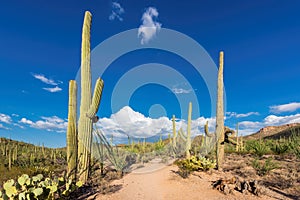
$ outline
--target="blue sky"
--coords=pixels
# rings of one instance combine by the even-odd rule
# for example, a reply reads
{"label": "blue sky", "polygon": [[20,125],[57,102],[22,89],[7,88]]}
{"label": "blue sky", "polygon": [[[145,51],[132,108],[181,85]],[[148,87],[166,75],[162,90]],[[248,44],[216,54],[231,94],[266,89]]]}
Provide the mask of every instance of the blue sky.
{"label": "blue sky", "polygon": [[[81,1],[19,1],[13,0],[1,2],[0,13],[0,92],[0,136],[55,147],[65,145],[65,134],[67,123],[68,81],[76,78],[80,65],[81,31],[84,11],[89,10],[93,14],[91,38],[92,49],[116,34],[132,29],[136,29],[136,40],[141,46],[150,45],[160,40],[165,29],[175,30],[191,38],[201,45],[217,65],[219,50],[225,51],[224,81],[226,92],[226,125],[233,127],[239,121],[242,134],[255,132],[264,126],[300,122],[300,86],[299,82],[300,66],[299,48],[300,44],[300,1],[293,0],[288,3],[281,1],[236,1],[232,0],[224,1],[168,1],[135,0],[129,1],[122,0],[116,1],[97,0]],[[214,124],[214,115],[211,111],[210,97],[204,79],[187,60],[171,52],[155,49],[141,49],[129,52],[115,59],[103,74],[105,85],[103,96],[98,114],[101,118],[98,125],[108,134],[123,138],[125,133],[138,137],[150,136],[161,133],[167,135],[170,131],[170,119],[173,113],[178,117],[178,127],[185,125],[187,105],[181,106],[178,97],[189,101],[189,94],[195,93],[198,100],[200,115],[193,114],[193,134],[203,133],[203,125],[208,119],[212,131]],[[137,66],[150,63],[159,63],[175,70],[185,78],[187,82],[177,81],[170,89],[158,82],[138,86],[128,100],[128,104],[120,104],[120,111],[112,112],[112,94],[119,80]],[[109,53],[121,48],[122,44],[110,45]],[[174,40],[174,45],[181,46],[180,41]],[[186,85],[191,84],[192,90]],[[168,77],[162,71],[161,75]]]}

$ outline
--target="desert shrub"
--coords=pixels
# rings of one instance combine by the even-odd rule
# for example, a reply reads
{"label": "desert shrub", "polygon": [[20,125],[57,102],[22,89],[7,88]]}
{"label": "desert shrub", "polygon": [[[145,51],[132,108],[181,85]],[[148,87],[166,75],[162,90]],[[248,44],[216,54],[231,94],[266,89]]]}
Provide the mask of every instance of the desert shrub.
{"label": "desert shrub", "polygon": [[300,136],[298,135],[294,132],[292,135],[291,140],[289,144],[289,146],[291,150],[292,153],[296,155],[295,156],[299,159],[300,159]]}
{"label": "desert shrub", "polygon": [[270,150],[267,144],[264,142],[260,140],[260,141],[253,140],[251,141],[247,141],[246,144],[246,150],[253,153],[258,156],[260,157],[270,152]]}
{"label": "desert shrub", "polygon": [[225,153],[236,153],[236,146],[231,144],[226,144],[225,147]]}
{"label": "desert shrub", "polygon": [[[125,150],[120,148],[121,147],[114,146],[109,142],[103,133],[100,129],[95,129],[94,133],[95,133],[97,139],[97,143],[94,145],[103,145],[104,149],[106,150],[105,152],[105,156],[107,159],[122,176],[124,174],[122,173],[130,167],[128,166],[132,163],[127,163],[126,160],[130,154]],[[97,154],[102,155],[101,148],[97,148],[99,149],[99,153]]]}
{"label": "desert shrub", "polygon": [[277,141],[273,141],[273,145],[269,148],[273,151],[272,152],[278,155],[284,154],[284,153],[288,152],[289,148],[289,143],[285,142]]}
{"label": "desert shrub", "polygon": [[189,159],[178,160],[174,162],[179,168],[179,172],[178,172],[183,178],[187,178],[193,171],[207,171],[216,167],[216,162],[211,160],[204,157],[191,156]]}
{"label": "desert shrub", "polygon": [[277,168],[277,164],[275,163],[271,157],[270,157],[265,160],[260,160],[257,158],[255,158],[252,162],[252,166],[256,171],[259,176],[263,176],[270,172],[272,170]]}

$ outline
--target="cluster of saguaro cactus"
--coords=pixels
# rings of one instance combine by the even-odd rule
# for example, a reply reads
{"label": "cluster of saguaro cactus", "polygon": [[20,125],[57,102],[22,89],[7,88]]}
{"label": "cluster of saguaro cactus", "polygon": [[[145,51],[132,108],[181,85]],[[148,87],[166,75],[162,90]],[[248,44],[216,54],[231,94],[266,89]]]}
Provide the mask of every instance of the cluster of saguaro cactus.
{"label": "cluster of saguaro cactus", "polygon": [[93,98],[92,95],[91,70],[90,63],[90,36],[91,18],[92,16],[90,12],[86,11],[85,13],[83,26],[82,31],[81,61],[81,92],[80,113],[78,123],[78,130],[76,124],[76,117],[77,109],[73,102],[76,102],[76,97],[77,89],[75,80],[70,81],[69,106],[69,118],[67,143],[68,155],[68,174],[75,173],[74,163],[76,163],[77,168],[80,180],[84,183],[86,182],[88,178],[90,162],[91,158],[92,140],[92,124],[96,122],[98,118],[95,115],[98,110],[102,93],[103,84],[103,80],[100,78],[97,79],[94,91]]}
{"label": "cluster of saguaro cactus", "polygon": [[236,147],[236,152],[243,151],[244,151],[244,147],[242,134],[240,137],[239,135],[238,128],[239,130],[239,125],[237,122],[236,127],[236,143],[235,141]]}
{"label": "cluster of saguaro cactus", "polygon": [[208,122],[206,123],[205,128],[205,134],[210,137],[215,136],[216,138],[216,148],[217,166],[218,170],[222,170],[222,166],[224,158],[224,147],[225,143],[228,143],[237,144],[229,137],[234,135],[234,131],[230,130],[228,127],[224,127],[224,115],[223,94],[223,87],[224,89],[223,82],[223,72],[224,54],[221,50],[219,57],[219,64],[217,88],[217,100],[216,121],[216,129],[214,134],[209,133],[208,128]]}
{"label": "cluster of saguaro cactus", "polygon": [[[178,132],[178,134],[186,143],[185,151],[186,157],[186,158],[190,158],[191,142],[191,122],[192,108],[192,104],[190,101],[189,105],[188,114],[187,129],[187,133],[185,134],[181,128]],[[175,123],[173,121],[173,133],[175,128],[176,131]]]}

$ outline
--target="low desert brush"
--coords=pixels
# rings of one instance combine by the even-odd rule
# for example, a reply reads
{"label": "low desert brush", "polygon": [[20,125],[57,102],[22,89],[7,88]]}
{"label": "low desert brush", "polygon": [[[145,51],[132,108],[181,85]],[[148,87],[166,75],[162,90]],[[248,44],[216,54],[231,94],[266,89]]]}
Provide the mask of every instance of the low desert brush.
{"label": "low desert brush", "polygon": [[277,164],[275,163],[271,157],[270,157],[265,160],[260,160],[257,158],[255,158],[252,162],[252,166],[256,171],[259,176],[263,176],[267,174],[272,170],[277,168]]}
{"label": "low desert brush", "polygon": [[211,160],[204,157],[199,156],[192,156],[188,159],[178,160],[174,163],[179,167],[179,172],[178,172],[183,178],[187,178],[193,171],[207,171],[216,167],[216,162]]}

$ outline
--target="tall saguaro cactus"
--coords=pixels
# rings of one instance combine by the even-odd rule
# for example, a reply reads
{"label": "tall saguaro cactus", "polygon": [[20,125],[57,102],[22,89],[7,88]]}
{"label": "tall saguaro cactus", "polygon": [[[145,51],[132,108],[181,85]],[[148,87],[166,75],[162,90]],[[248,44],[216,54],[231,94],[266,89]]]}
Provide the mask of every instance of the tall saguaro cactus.
{"label": "tall saguaro cactus", "polygon": [[189,105],[188,114],[187,131],[187,136],[186,151],[186,157],[189,158],[190,158],[191,142],[191,122],[192,108],[192,104],[190,101]]}
{"label": "tall saguaro cactus", "polygon": [[68,114],[68,118],[67,139],[67,151],[68,171],[68,175],[72,180],[76,180],[77,164],[77,150],[78,152],[77,145],[77,124],[76,126],[77,120],[77,85],[75,80],[70,80],[69,83],[69,99],[68,110],[69,110]]}
{"label": "tall saguaro cactus", "polygon": [[100,78],[97,79],[94,91],[93,98],[91,92],[92,88],[91,79],[90,54],[90,36],[91,20],[92,16],[90,12],[86,11],[84,18],[84,22],[82,32],[81,60],[81,94],[80,113],[78,125],[78,159],[80,168],[79,171],[80,176],[79,178],[82,182],[86,182],[88,178],[90,161],[90,157],[92,137],[92,125],[99,107],[101,97],[102,93],[103,84],[103,80]]}
{"label": "tall saguaro cactus", "polygon": [[[103,86],[104,84],[102,79],[98,78],[96,82],[93,97],[91,92],[92,88],[91,78],[90,55],[90,36],[91,20],[92,16],[90,12],[86,11],[85,13],[83,26],[82,31],[81,60],[81,92],[80,113],[78,123],[78,129],[76,125],[77,103],[77,88],[75,80],[70,80],[69,97],[69,112],[68,117],[69,121],[67,133],[67,137],[68,167],[68,171],[69,175],[72,171],[77,171],[79,175],[79,180],[84,183],[88,180],[90,162],[91,158],[92,142],[92,124],[96,122],[98,118],[95,115],[98,110],[101,98]],[[71,178],[74,178],[75,173],[71,174]]]}
{"label": "tall saguaro cactus", "polygon": [[[222,50],[219,55],[219,68],[218,72],[217,89],[217,100],[216,121],[216,126],[215,135],[217,140],[216,143],[216,148],[217,166],[218,170],[222,170],[222,166],[224,158],[224,137],[225,139],[224,130],[224,116],[223,95],[223,87],[224,89],[223,82],[223,58],[224,54]],[[206,123],[205,128],[205,132],[208,137],[214,136],[208,132],[208,123]]]}

